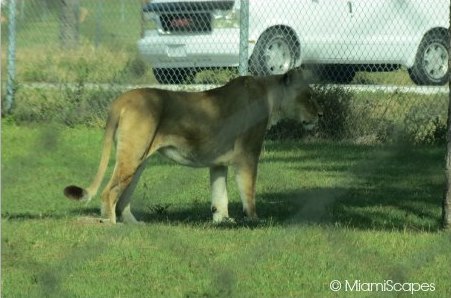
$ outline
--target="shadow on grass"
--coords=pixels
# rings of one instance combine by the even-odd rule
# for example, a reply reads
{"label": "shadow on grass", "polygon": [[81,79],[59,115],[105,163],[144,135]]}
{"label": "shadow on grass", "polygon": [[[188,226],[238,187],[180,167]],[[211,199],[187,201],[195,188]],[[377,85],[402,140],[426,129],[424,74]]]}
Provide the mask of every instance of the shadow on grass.
{"label": "shadow on grass", "polygon": [[[331,225],[366,230],[388,230],[437,231],[440,227],[441,205],[444,178],[441,170],[444,153],[443,147],[379,146],[337,145],[327,146],[314,144],[302,145],[303,159],[291,154],[280,154],[264,158],[263,162],[280,162],[287,168],[303,171],[319,170],[302,162],[304,160],[318,159],[318,166],[320,170],[334,171],[352,178],[352,183],[341,187],[327,187],[312,189],[289,190],[284,192],[269,192],[257,194],[257,210],[262,221],[250,224],[236,215],[242,215],[240,202],[229,203],[229,214],[237,220],[237,227],[244,226],[258,227],[272,225],[291,225],[308,224]],[[146,222],[178,222],[192,224],[206,223],[211,221],[209,201],[176,209],[171,207],[160,209],[154,207],[137,215]],[[266,149],[279,152],[299,149],[299,142],[291,145],[270,144]]]}
{"label": "shadow on grass", "polygon": [[[232,201],[229,205],[229,214],[236,220],[236,224],[223,226],[234,228],[248,227],[255,228],[270,226],[308,225],[313,224],[328,226],[332,225],[364,230],[391,230],[436,231],[440,228],[441,205],[444,178],[441,170],[444,152],[442,147],[379,147],[348,145],[337,145],[327,146],[315,144],[302,145],[302,159],[292,153],[300,147],[296,143],[281,146],[272,143],[265,149],[279,153],[287,150],[288,154],[267,155],[262,162],[281,162],[283,167],[298,171],[314,171],[318,170],[334,172],[338,175],[346,176],[351,182],[339,187],[320,187],[313,189],[293,189],[281,192],[257,193],[257,210],[261,220],[254,222],[248,222],[243,218],[241,203]],[[183,205],[151,205],[151,203],[142,203],[134,208],[136,217],[146,223],[158,223],[200,225],[211,226],[210,202],[206,199]],[[4,218],[11,220],[35,220],[52,218],[59,219],[77,216],[99,216],[100,212],[98,208],[77,208],[65,213],[33,213],[3,214]]]}
{"label": "shadow on grass", "polygon": [[84,208],[82,209],[74,209],[70,211],[65,213],[57,212],[24,212],[12,213],[8,212],[2,213],[2,219],[9,220],[19,221],[30,220],[61,219],[66,219],[75,216],[87,216],[98,217],[100,213],[100,208]]}
{"label": "shadow on grass", "polygon": [[[372,192],[365,188],[348,189],[344,188],[324,188],[284,192],[262,193],[257,199],[257,208],[260,220],[253,222],[247,221],[243,215],[241,203],[232,201],[229,205],[229,213],[235,220],[237,224],[226,224],[218,226],[225,228],[257,228],[271,226],[310,225],[331,225],[366,230],[395,230],[434,231],[438,230],[440,225],[441,199],[439,193],[432,188],[440,189],[438,184],[421,194],[414,190],[389,187]],[[152,205],[139,209],[134,212],[139,220],[149,224],[160,223],[212,226],[210,210],[210,203],[206,200],[205,202],[188,204],[183,207]],[[62,219],[87,216],[100,217],[100,208],[78,208],[65,213],[27,213],[3,214],[3,219],[16,221],[29,220]]]}
{"label": "shadow on grass", "polygon": [[[365,189],[358,189],[334,188],[330,189],[319,189],[278,193],[264,193],[258,198],[257,205],[260,220],[256,222],[249,222],[242,216],[236,216],[241,214],[241,204],[237,202],[229,203],[229,213],[236,221],[235,225],[226,224],[224,227],[236,228],[245,227],[255,228],[271,226],[310,225],[341,226],[349,228],[364,230],[386,230],[437,231],[440,226],[440,216],[441,212],[440,197],[427,197],[419,196],[413,191],[388,188],[383,191],[370,193]],[[147,223],[166,223],[173,224],[206,225],[211,224],[210,204],[207,202],[175,209],[170,206],[163,211],[158,212],[152,211],[139,211],[135,214],[139,219]]]}

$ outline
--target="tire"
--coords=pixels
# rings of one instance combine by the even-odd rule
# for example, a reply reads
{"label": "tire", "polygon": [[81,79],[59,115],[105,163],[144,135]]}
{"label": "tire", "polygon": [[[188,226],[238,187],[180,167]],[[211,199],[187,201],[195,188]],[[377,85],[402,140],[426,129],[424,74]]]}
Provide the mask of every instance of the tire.
{"label": "tire", "polygon": [[178,84],[187,83],[191,82],[197,72],[191,68],[153,68],[153,72],[156,79],[160,84]]}
{"label": "tire", "polygon": [[285,72],[294,67],[296,60],[298,50],[296,44],[295,37],[284,29],[281,28],[277,29],[271,29],[263,33],[258,40],[250,60],[250,71],[253,75],[262,76],[285,73]]}
{"label": "tire", "polygon": [[424,36],[421,42],[416,55],[415,62],[412,68],[408,69],[408,72],[413,82],[418,85],[442,85],[446,83],[449,77],[448,62],[448,34],[436,31]]}

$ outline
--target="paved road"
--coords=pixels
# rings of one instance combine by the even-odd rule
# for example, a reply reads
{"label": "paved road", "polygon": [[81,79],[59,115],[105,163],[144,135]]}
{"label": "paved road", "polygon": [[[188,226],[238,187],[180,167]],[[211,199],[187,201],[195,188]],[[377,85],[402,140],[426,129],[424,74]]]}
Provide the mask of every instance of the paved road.
{"label": "paved road", "polygon": [[[404,86],[382,85],[337,85],[329,84],[328,86],[332,88],[339,87],[356,92],[372,92],[395,93],[403,93],[426,94],[432,95],[435,94],[448,94],[449,90],[448,86]],[[179,90],[198,91],[210,89],[220,85],[209,84],[205,85],[204,84],[176,85],[160,85],[156,84],[150,85],[127,85],[101,84],[87,83],[82,86],[89,89],[107,89],[112,88],[122,90],[127,90],[135,88],[148,87],[165,89],[170,90]],[[76,90],[77,84],[64,84],[42,83],[25,83],[20,85],[21,87],[29,89],[59,89],[68,87]]]}
{"label": "paved road", "polygon": [[404,86],[382,85],[328,85],[331,86],[335,86],[344,88],[352,91],[361,92],[374,92],[395,93],[403,93],[426,94],[448,94],[449,90],[448,86]]}

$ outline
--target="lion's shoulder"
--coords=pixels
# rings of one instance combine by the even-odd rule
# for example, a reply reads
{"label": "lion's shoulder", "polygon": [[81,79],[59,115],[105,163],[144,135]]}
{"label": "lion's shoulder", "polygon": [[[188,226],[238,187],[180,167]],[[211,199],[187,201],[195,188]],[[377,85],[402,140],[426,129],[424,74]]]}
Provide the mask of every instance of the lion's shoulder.
{"label": "lion's shoulder", "polygon": [[248,98],[253,98],[257,96],[263,96],[267,91],[267,87],[262,81],[255,77],[249,76],[241,76],[233,79],[226,84],[216,89],[212,90],[212,94],[219,97],[229,99],[235,101],[242,100]]}
{"label": "lion's shoulder", "polygon": [[255,87],[260,84],[259,80],[255,77],[251,76],[239,76],[228,82],[225,86],[226,87],[232,88],[237,85],[240,85],[246,88],[250,88]]}

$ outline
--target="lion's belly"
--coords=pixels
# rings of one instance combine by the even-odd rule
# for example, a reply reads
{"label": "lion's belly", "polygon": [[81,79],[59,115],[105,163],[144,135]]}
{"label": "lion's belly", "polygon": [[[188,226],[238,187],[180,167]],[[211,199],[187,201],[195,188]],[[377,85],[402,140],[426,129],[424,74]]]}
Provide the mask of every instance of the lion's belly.
{"label": "lion's belly", "polygon": [[176,149],[178,148],[172,147],[166,147],[158,150],[161,154],[170,159],[180,164],[190,166],[201,166],[198,160],[196,160],[195,156],[186,152]]}
{"label": "lion's belly", "polygon": [[197,167],[206,167],[214,165],[226,165],[230,164],[233,159],[234,155],[233,149],[228,151],[220,154],[214,154],[212,153],[204,154],[191,150],[184,148],[179,148],[171,146],[161,148],[157,151],[166,157],[178,163],[186,166]]}

